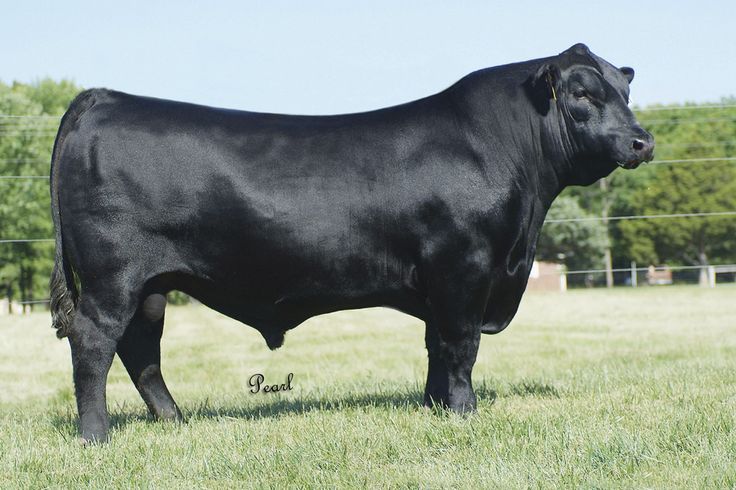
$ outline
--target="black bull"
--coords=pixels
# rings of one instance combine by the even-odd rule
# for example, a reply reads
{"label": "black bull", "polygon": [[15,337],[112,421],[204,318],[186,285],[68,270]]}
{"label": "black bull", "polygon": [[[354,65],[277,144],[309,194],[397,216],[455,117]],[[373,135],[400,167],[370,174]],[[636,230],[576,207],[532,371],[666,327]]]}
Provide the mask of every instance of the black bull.
{"label": "black bull", "polygon": [[652,158],[653,138],[639,126],[627,104],[632,68],[616,68],[580,45],[576,45],[557,56],[476,71],[438,94],[406,104],[365,113],[329,116],[296,116],[224,110],[95,89],[79,94],[64,116],[54,147],[51,176],[52,210],[56,233],[56,262],[51,283],[53,323],[60,337],[69,336],[82,438],[89,441],[107,438],[106,379],[114,354],[118,354],[152,414],[163,419],[182,417],[160,374],[160,350],[166,291],[182,290],[212,308],[258,329],[271,349],[281,346],[285,332],[312,316],[337,310],[384,305],[425,320],[429,365],[424,404],[436,403],[459,412],[476,409],[471,377],[481,333],[498,333],[512,320],[526,285],[540,229],[550,204],[566,185],[588,185],[619,167],[632,168]]}

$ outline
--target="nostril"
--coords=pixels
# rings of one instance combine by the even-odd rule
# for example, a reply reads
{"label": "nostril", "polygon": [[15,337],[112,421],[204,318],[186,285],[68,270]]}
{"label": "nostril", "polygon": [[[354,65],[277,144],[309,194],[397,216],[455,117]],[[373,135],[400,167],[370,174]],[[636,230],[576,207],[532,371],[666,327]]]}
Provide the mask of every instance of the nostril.
{"label": "nostril", "polygon": [[643,150],[645,146],[645,142],[639,139],[635,139],[633,143],[633,148],[635,151],[639,151]]}

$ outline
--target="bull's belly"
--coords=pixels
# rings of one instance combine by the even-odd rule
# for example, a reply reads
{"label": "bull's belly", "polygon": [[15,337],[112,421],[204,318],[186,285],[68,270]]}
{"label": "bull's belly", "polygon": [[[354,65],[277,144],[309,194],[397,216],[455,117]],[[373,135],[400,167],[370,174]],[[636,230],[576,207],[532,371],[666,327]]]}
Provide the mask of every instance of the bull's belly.
{"label": "bull's belly", "polygon": [[203,277],[188,273],[177,272],[161,274],[149,281],[150,289],[160,291],[179,290],[188,294],[212,309],[259,330],[272,348],[281,344],[284,332],[297,326],[311,317],[336,311],[384,306],[398,310],[423,320],[427,317],[426,302],[417,290],[398,281],[389,281],[368,276],[323,277],[318,281],[311,281],[309,276],[294,276],[285,271],[272,271],[270,275],[263,275],[261,271],[243,269],[236,271],[231,270],[228,276]]}

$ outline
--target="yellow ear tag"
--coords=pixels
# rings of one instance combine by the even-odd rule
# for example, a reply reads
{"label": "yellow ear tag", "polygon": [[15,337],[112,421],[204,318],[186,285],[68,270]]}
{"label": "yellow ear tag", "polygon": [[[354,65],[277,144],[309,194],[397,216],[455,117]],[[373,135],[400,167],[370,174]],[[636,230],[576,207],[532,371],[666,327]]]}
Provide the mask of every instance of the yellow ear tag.
{"label": "yellow ear tag", "polygon": [[549,85],[552,92],[553,98],[556,102],[557,101],[556,92],[549,73],[547,73],[547,78],[546,76]]}

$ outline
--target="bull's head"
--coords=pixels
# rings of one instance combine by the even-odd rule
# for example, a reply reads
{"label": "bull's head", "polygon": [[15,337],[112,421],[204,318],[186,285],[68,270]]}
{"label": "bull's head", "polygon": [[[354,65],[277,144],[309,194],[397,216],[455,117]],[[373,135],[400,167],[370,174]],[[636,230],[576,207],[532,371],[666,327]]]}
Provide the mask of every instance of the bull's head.
{"label": "bull's head", "polygon": [[556,57],[548,60],[532,76],[528,85],[538,110],[547,118],[553,118],[549,125],[559,128],[563,152],[571,167],[568,173],[569,183],[587,185],[607,175],[617,167],[632,169],[653,158],[654,138],[641,127],[629,107],[629,86],[634,76],[634,69],[627,67],[617,68],[590,52],[585,44],[577,44]]}

